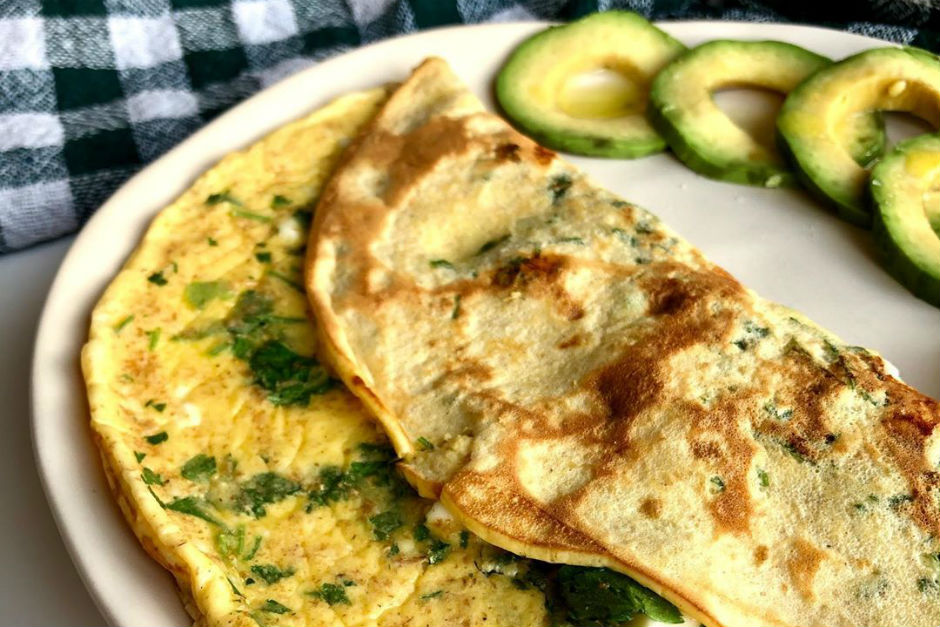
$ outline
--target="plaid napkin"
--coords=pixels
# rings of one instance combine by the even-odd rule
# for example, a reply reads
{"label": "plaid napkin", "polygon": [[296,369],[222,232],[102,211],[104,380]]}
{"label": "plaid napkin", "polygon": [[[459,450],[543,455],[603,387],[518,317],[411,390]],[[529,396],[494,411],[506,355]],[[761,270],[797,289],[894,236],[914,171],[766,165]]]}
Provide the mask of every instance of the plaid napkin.
{"label": "plaid napkin", "polygon": [[857,0],[848,4],[810,0],[307,0],[0,0],[0,254],[72,232],[129,176],[234,103],[269,84],[343,50],[397,34],[448,24],[537,19],[563,20],[610,8],[629,8],[654,19],[712,18],[716,19],[813,22],[940,51],[940,0]]}

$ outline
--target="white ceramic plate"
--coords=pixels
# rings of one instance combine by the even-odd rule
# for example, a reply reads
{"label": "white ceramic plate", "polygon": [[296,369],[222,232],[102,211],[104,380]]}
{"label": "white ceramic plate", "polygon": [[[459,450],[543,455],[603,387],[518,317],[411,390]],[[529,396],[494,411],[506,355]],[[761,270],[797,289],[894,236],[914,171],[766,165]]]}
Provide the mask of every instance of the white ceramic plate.
{"label": "white ceramic plate", "polygon": [[[106,618],[115,625],[140,627],[189,624],[170,577],[143,552],[109,496],[88,427],[87,404],[79,369],[79,350],[85,341],[91,308],[134,247],[153,216],[218,159],[345,92],[404,78],[412,67],[431,54],[444,57],[492,109],[491,81],[508,52],[522,39],[545,25],[529,23],[448,28],[385,41],[329,60],[282,81],[226,113],[131,179],[97,212],[74,243],[56,277],[42,315],[34,357],[32,387],[34,447],[45,488],[62,535],[89,590]],[[667,153],[635,161],[572,158],[602,184],[653,211],[759,294],[801,310],[851,343],[877,349],[897,366],[907,381],[932,396],[940,396],[940,312],[913,297],[879,267],[868,233],[843,223],[799,191],[759,189],[720,183],[696,176]],[[715,38],[774,39],[792,42],[836,59],[881,44],[878,40],[824,29],[787,25],[709,22],[662,23],[663,28],[690,46]]]}

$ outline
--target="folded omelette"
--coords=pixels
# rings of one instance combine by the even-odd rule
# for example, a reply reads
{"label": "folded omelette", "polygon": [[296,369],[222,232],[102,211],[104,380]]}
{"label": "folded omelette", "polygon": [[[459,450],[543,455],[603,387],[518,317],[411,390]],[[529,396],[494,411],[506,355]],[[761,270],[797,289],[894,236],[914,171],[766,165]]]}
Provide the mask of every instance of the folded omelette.
{"label": "folded omelette", "polygon": [[316,342],[302,287],[301,269],[310,211],[343,149],[388,97],[385,89],[345,96],[220,162],[156,217],[139,246],[96,305],[82,359],[91,411],[91,426],[113,494],[144,548],[174,575],[185,606],[197,625],[346,625],[403,626],[482,625],[543,627],[566,618],[565,600],[555,593],[551,567],[520,559],[481,542],[430,501],[419,498],[394,470],[395,452],[359,402],[313,358]]}
{"label": "folded omelette", "polygon": [[862,347],[849,346],[801,315],[753,294],[650,213],[598,187],[582,173],[487,111],[441,60],[431,58],[396,91],[348,151],[320,199],[308,249],[306,283],[327,355],[349,387],[383,423],[410,480],[426,496],[439,497],[449,511],[478,536],[511,552],[551,561],[611,568],[636,578],[708,626],[922,626],[940,624],[940,410],[937,403],[887,373],[883,359]]}

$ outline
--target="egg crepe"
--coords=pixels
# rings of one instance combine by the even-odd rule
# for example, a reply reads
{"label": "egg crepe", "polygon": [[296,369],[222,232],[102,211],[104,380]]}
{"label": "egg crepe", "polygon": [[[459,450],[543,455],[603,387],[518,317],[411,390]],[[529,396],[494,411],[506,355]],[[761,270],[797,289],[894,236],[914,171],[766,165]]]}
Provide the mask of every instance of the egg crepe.
{"label": "egg crepe", "polygon": [[196,625],[465,625],[542,626],[550,621],[544,571],[482,543],[412,490],[393,470],[394,451],[358,402],[312,358],[316,345],[299,274],[310,211],[343,148],[388,96],[384,89],[348,95],[221,161],[157,216],[139,246],[95,307],[82,361],[91,409],[91,426],[113,494],[144,548],[174,575],[184,603]]}
{"label": "egg crepe", "polygon": [[939,405],[889,374],[876,353],[844,343],[800,314],[756,296],[650,213],[594,185],[585,175],[488,112],[440,59],[430,59],[396,91],[347,154],[322,195],[308,249],[307,286],[326,351],[343,379],[380,419],[407,468],[407,475],[427,496],[436,495],[465,525],[484,539],[521,555],[576,564],[604,565],[630,575],[676,603],[684,612],[710,626],[920,626],[940,624]]}

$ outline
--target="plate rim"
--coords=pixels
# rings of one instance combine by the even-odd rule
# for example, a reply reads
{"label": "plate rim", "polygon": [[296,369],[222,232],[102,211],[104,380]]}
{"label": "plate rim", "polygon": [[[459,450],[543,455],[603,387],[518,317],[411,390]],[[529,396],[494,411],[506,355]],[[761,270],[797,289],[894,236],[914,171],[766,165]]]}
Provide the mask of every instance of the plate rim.
{"label": "plate rim", "polygon": [[[201,127],[155,160],[147,164],[115,190],[80,230],[60,263],[43,304],[35,337],[30,365],[29,401],[31,445],[40,482],[58,531],[83,584],[106,621],[112,625],[131,625],[121,618],[125,613],[101,583],[107,576],[95,572],[88,552],[79,545],[83,530],[79,528],[54,480],[68,463],[56,459],[43,437],[52,426],[54,403],[46,398],[44,393],[55,387],[64,388],[73,384],[60,372],[49,378],[49,371],[63,366],[62,360],[71,357],[71,378],[78,377],[81,391],[79,402],[84,420],[88,415],[88,406],[77,354],[72,350],[77,342],[79,351],[86,341],[91,308],[80,307],[67,312],[79,316],[83,325],[69,331],[68,351],[54,342],[68,270],[115,217],[126,201],[142,183],[205,143],[261,102],[302,85],[316,74],[329,72],[333,67],[377,54],[384,48],[394,48],[410,40],[440,37],[454,31],[503,31],[511,35],[523,35],[526,29],[534,30],[559,23],[547,21],[512,21],[457,25],[423,30],[384,39],[320,60],[261,89]],[[856,39],[858,44],[901,46],[897,43],[832,28],[798,23],[698,19],[694,20],[658,20],[653,23],[666,29],[720,28],[732,30],[741,28],[774,31],[794,30]],[[294,115],[249,125],[249,129],[233,134],[239,137],[219,154],[208,156],[202,168],[190,173],[189,184],[223,155],[243,148],[298,116]],[[89,471],[98,476],[99,484],[108,491],[113,513],[143,552],[129,525],[115,505],[101,468],[97,448],[92,449],[97,465]],[[123,252],[114,271],[119,271],[140,241],[140,233],[131,233],[125,241],[117,243]],[[327,90],[304,99],[303,111],[310,111],[340,94]],[[147,219],[147,228],[163,204],[126,212]],[[87,433],[88,441],[79,444],[94,446],[87,420],[79,428]],[[102,292],[96,288],[91,296],[93,309]],[[179,597],[174,583],[173,596]]]}

